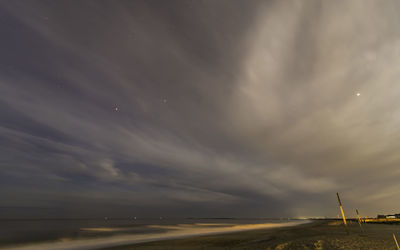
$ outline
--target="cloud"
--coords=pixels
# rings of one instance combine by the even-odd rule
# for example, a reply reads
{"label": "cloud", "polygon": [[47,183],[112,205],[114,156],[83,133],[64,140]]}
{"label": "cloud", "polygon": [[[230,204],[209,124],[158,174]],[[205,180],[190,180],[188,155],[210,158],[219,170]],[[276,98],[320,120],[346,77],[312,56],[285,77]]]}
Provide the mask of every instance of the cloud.
{"label": "cloud", "polygon": [[[222,214],[272,216],[321,214],[321,209],[331,215],[337,213],[326,206],[338,190],[351,205],[364,204],[366,213],[375,214],[378,199],[386,210],[398,205],[395,200],[398,174],[398,102],[400,90],[396,83],[399,76],[397,68],[400,48],[398,27],[397,3],[393,2],[378,5],[372,1],[340,1],[334,4],[317,2],[279,1],[243,3],[239,1],[172,2],[163,4],[146,1],[106,3],[87,2],[77,6],[67,1],[56,3],[43,1],[18,3],[10,2],[1,4],[1,12],[7,21],[0,26],[7,33],[0,47],[3,56],[0,62],[0,147],[4,155],[0,163],[2,192],[9,197],[7,206],[68,207],[69,214],[89,209],[91,201],[104,210],[128,213],[134,208],[150,215],[159,215],[159,209],[179,216],[186,211],[195,216]],[[240,213],[231,211],[231,206],[240,207]],[[45,197],[38,202],[33,197]]]}

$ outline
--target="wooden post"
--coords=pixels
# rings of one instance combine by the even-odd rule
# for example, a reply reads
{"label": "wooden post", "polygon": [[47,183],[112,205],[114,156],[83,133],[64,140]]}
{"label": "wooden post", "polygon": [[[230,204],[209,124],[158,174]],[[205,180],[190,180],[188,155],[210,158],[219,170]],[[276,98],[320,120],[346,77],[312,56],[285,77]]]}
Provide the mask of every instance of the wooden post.
{"label": "wooden post", "polygon": [[400,248],[395,235],[393,232],[393,237],[396,244],[398,250],[400,250]]}
{"label": "wooden post", "polygon": [[359,214],[358,209],[356,209],[356,211],[358,218],[358,222],[362,232],[364,232],[364,228],[362,227],[360,215]]}
{"label": "wooden post", "polygon": [[348,227],[347,229],[347,224],[346,220],[342,206],[342,204],[338,193],[337,192],[337,196],[341,212],[344,224],[347,234],[349,234]]}

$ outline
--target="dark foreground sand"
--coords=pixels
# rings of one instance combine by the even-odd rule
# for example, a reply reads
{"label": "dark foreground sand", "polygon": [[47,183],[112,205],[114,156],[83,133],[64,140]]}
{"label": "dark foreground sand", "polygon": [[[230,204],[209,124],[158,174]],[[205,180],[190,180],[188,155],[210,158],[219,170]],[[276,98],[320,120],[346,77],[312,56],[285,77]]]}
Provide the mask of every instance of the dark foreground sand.
{"label": "dark foreground sand", "polygon": [[343,224],[338,221],[320,220],[308,224],[287,228],[255,230],[236,233],[226,234],[188,238],[136,244],[135,245],[107,248],[107,250],[120,250],[143,249],[151,250],[158,249],[187,249],[191,250],[204,249],[397,249],[393,239],[393,233],[395,233],[398,240],[400,240],[400,224],[364,224],[365,233],[362,233],[359,226],[356,222],[350,222],[349,227],[350,235],[345,232]]}

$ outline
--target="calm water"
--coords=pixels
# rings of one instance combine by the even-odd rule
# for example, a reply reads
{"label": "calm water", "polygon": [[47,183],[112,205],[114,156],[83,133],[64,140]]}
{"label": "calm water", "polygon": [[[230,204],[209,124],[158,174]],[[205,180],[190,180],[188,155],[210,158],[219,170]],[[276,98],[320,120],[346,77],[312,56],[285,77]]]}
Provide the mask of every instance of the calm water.
{"label": "calm water", "polygon": [[[279,223],[288,222],[288,220],[254,219],[141,219],[59,219],[37,220],[0,220],[0,248],[8,247],[15,244],[40,242],[49,241],[59,241],[75,239],[103,238],[110,236],[120,235],[151,234],[162,233],[171,229],[162,226],[169,226],[185,224],[192,225],[205,225],[215,227],[224,227],[232,225],[252,224]],[[157,227],[153,227],[150,225],[161,225]]]}

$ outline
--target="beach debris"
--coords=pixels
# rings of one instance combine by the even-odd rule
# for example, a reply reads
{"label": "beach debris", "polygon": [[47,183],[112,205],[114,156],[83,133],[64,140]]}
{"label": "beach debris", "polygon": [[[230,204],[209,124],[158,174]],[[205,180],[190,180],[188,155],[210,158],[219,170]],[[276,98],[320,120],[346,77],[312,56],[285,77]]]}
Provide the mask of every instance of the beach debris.
{"label": "beach debris", "polygon": [[339,204],[340,209],[342,216],[343,221],[347,234],[349,234],[348,227],[347,229],[347,224],[346,220],[342,206],[341,199],[340,201],[339,193],[337,193],[337,196]]}
{"label": "beach debris", "polygon": [[358,221],[361,231],[364,232],[364,228],[363,228],[361,219],[359,213],[358,209],[356,209],[356,213],[358,218]]}
{"label": "beach debris", "polygon": [[393,237],[396,244],[398,250],[400,250],[400,248],[395,235],[393,232]]}

